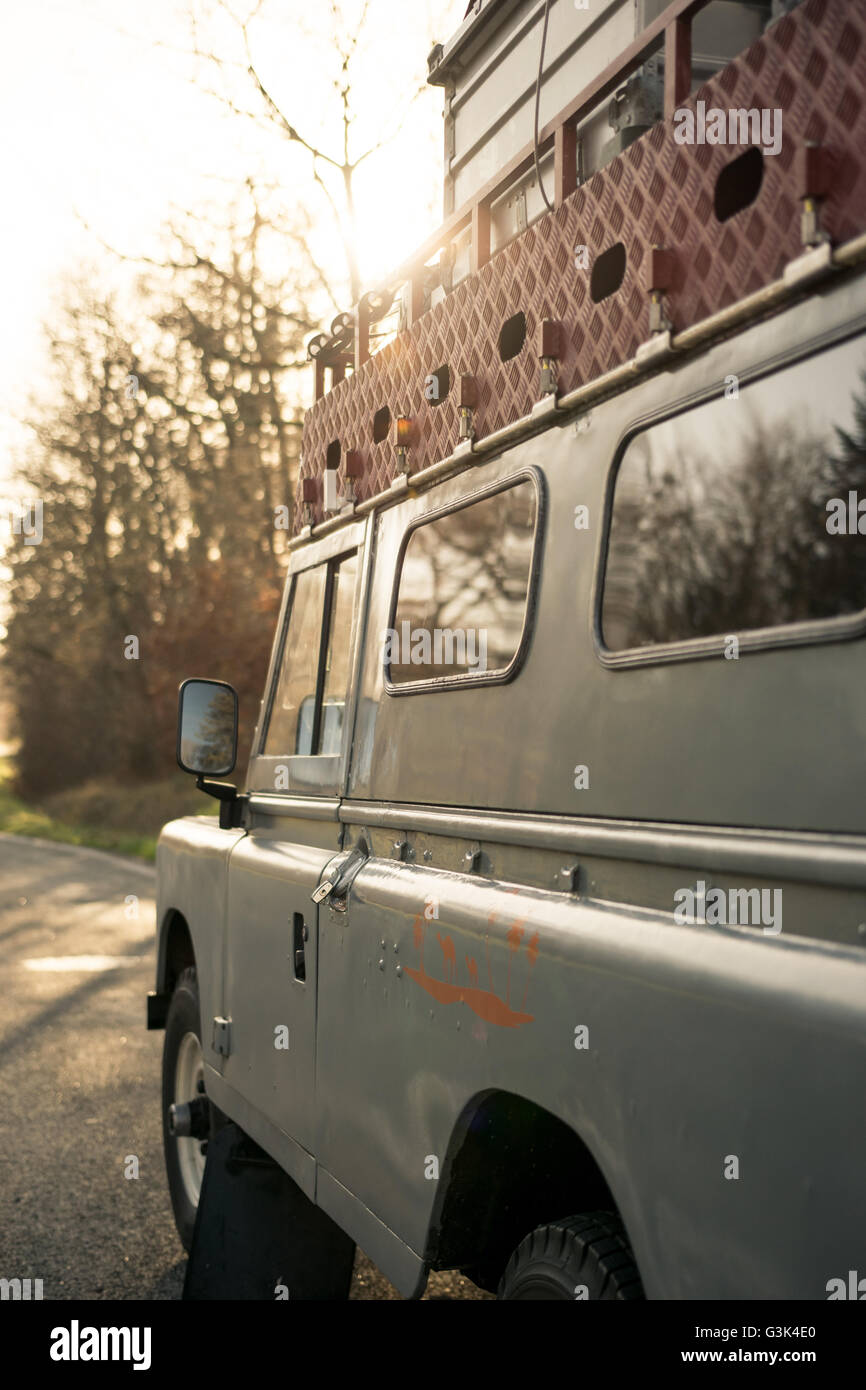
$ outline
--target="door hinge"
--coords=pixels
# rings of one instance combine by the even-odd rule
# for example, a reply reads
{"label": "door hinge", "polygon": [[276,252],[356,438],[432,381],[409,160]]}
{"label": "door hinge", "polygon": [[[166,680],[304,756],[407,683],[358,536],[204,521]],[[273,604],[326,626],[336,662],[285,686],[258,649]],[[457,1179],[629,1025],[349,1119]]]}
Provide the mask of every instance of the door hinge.
{"label": "door hinge", "polygon": [[231,1049],[231,1020],[216,1016],[213,1020],[213,1049],[219,1055],[229,1057]]}
{"label": "door hinge", "polygon": [[580,866],[579,862],[575,861],[567,864],[562,867],[559,873],[558,881],[561,887],[561,890],[569,893],[578,893],[580,890]]}
{"label": "door hinge", "polygon": [[446,113],[444,124],[444,151],[446,160],[452,160],[455,155],[456,144],[455,137],[455,123],[454,118],[450,113]]}

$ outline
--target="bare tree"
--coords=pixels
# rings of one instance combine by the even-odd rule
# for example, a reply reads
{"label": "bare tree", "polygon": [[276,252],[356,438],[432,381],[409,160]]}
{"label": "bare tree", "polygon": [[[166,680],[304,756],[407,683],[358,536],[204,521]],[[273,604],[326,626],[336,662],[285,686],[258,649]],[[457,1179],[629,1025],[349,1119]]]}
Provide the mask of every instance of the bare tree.
{"label": "bare tree", "polygon": [[[411,83],[396,112],[389,111],[387,129],[364,148],[358,148],[356,137],[357,117],[353,96],[357,64],[362,58],[361,40],[370,18],[371,0],[362,0],[354,24],[347,22],[344,5],[335,0],[327,0],[330,25],[329,46],[332,62],[330,83],[340,134],[334,144],[328,147],[304,129],[304,116],[287,109],[265,80],[257,56],[257,24],[265,8],[265,0],[258,0],[245,15],[238,15],[225,0],[192,5],[188,13],[193,54],[217,80],[204,88],[229,110],[267,130],[271,130],[309,155],[311,175],[333,215],[342,246],[351,301],[356,304],[363,289],[357,251],[356,177],[361,165],[395,138],[419,95],[426,89],[426,82]],[[227,19],[235,26],[238,56],[230,57],[218,51],[207,38],[215,13]],[[388,1],[388,23],[394,24],[394,8]],[[252,100],[242,104],[244,83]],[[431,32],[427,15],[428,40]]]}
{"label": "bare tree", "polygon": [[[192,669],[233,678],[252,713],[262,690],[289,533],[278,522],[290,515],[301,425],[292,376],[304,361],[303,340],[313,321],[304,306],[305,285],[264,270],[264,219],[253,199],[219,237],[175,224],[168,257],[145,268],[130,305],[96,291],[87,275],[71,286],[47,336],[55,370],[51,391],[30,413],[32,443],[19,471],[27,493],[43,505],[43,540],[11,548],[6,676],[22,742],[17,766],[22,790],[39,794],[101,775],[155,776],[171,769],[177,684]],[[135,636],[139,651],[129,660],[124,641]]]}

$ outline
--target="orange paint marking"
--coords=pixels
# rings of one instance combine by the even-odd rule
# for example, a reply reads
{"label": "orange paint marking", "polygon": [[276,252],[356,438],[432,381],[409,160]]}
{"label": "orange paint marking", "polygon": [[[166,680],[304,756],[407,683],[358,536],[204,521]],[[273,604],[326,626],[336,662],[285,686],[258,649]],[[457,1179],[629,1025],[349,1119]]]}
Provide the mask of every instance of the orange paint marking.
{"label": "orange paint marking", "polygon": [[405,973],[440,1003],[447,1004],[458,1002],[463,1003],[482,1019],[497,1026],[515,1028],[534,1020],[534,1016],[512,1010],[508,1004],[490,991],[451,984],[428,975],[424,972],[406,966]]}

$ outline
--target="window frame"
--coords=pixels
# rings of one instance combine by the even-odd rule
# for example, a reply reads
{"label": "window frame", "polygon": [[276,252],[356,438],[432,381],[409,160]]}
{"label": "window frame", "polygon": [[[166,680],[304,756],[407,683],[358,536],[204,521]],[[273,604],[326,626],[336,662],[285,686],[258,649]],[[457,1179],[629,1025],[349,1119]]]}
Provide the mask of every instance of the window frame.
{"label": "window frame", "polygon": [[[856,639],[866,633],[866,608],[834,618],[814,619],[684,639],[613,651],[604,644],[602,621],[616,482],[627,449],[636,437],[724,396],[725,379],[633,421],[623,432],[614,449],[606,480],[599,554],[594,573],[592,603],[593,644],[598,661],[608,669],[625,669],[715,658],[724,653],[726,641],[736,635],[740,653],[817,645]],[[866,350],[866,314],[856,318],[737,373],[740,391],[860,337]]]}
{"label": "window frame", "polygon": [[[247,776],[247,787],[254,797],[292,798],[298,795],[318,797],[339,795],[346,778],[351,745],[351,729],[354,724],[358,670],[371,556],[367,518],[335,531],[312,546],[294,552],[284,587],[284,593]],[[274,701],[285,656],[298,575],[337,562],[355,552],[358,563],[350,642],[349,677],[341,751],[335,754],[265,753],[264,749]],[[279,764],[289,768],[288,787],[274,787],[273,771]],[[318,674],[324,659],[322,637],[327,611],[323,605],[316,693],[318,701]]]}
{"label": "window frame", "polygon": [[523,664],[534,627],[537,608],[537,594],[546,517],[546,497],[544,476],[537,466],[526,466],[494,483],[475,489],[456,500],[433,509],[413,519],[406,527],[397,553],[388,608],[388,629],[394,632],[400,583],[406,552],[412,536],[416,530],[524,482],[529,482],[534,489],[536,506],[524,615],[520,638],[514,654],[507,667],[491,672],[426,677],[415,681],[395,683],[390,678],[390,662],[381,664],[383,688],[389,696],[402,697],[442,690],[505,684],[515,678]]}
{"label": "window frame", "polygon": [[[324,723],[325,697],[328,672],[327,666],[337,611],[334,605],[335,589],[335,580],[343,564],[353,558],[357,561],[352,596],[351,622],[349,629],[349,650],[347,654],[347,682],[343,706],[343,728],[349,712],[352,682],[354,678],[353,645],[356,627],[358,597],[363,576],[363,549],[360,544],[348,550],[342,551],[323,562],[327,566],[320,637],[313,726],[311,733],[311,745],[315,751],[321,743]],[[331,754],[313,751],[308,755],[294,755],[320,758],[339,757],[341,753]],[[343,734],[341,730],[341,752]]]}
{"label": "window frame", "polygon": [[[320,559],[318,563],[297,571],[290,577],[290,590],[285,619],[282,628],[279,655],[276,664],[276,678],[270,685],[268,701],[262,724],[261,745],[261,756],[283,759],[306,757],[323,758],[340,756],[336,754],[324,754],[314,751],[320,743],[323,701],[327,659],[333,616],[334,577],[341,564],[353,556],[358,560],[357,587],[361,574],[361,555],[359,547],[354,546],[333,556]],[[314,697],[315,701],[309,753],[292,752],[278,753],[265,751],[277,691],[292,617],[298,580],[302,574],[309,573],[321,568],[326,570],[319,630]],[[355,615],[353,610],[353,629]]]}

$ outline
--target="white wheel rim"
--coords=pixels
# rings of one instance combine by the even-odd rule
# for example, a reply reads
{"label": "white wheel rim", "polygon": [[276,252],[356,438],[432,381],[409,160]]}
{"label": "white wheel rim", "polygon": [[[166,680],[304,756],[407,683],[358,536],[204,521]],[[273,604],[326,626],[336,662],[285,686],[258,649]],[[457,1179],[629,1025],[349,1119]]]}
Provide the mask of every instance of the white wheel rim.
{"label": "white wheel rim", "polygon": [[[174,1104],[188,1103],[203,1094],[204,1075],[202,1050],[199,1038],[192,1032],[187,1032],[182,1039],[179,1048],[175,1073]],[[205,1165],[205,1157],[201,1152],[201,1140],[187,1136],[175,1137],[181,1178],[187,1198],[194,1208],[198,1205]],[[199,1090],[200,1080],[203,1086]]]}

